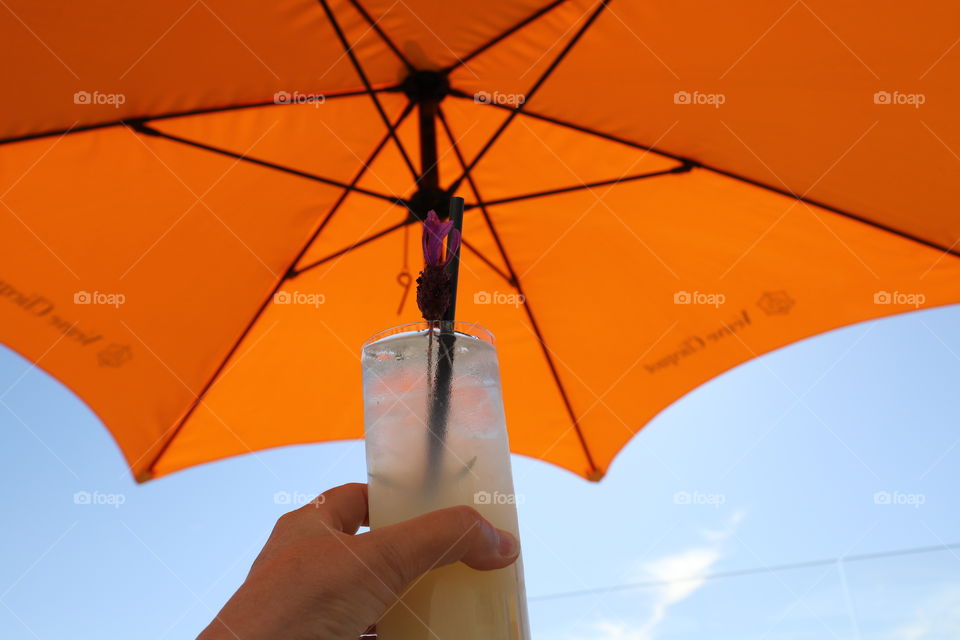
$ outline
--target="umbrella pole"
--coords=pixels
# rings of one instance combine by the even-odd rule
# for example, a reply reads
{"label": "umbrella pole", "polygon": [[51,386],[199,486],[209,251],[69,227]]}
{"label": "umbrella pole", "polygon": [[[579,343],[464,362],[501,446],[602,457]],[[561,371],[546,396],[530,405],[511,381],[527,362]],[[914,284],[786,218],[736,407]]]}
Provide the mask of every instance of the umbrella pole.
{"label": "umbrella pole", "polygon": [[[436,194],[439,190],[439,174],[436,124],[439,102],[435,97],[425,96],[418,99],[418,118],[420,146],[421,175],[419,179],[419,188],[424,192]],[[422,212],[425,218],[426,211]]]}

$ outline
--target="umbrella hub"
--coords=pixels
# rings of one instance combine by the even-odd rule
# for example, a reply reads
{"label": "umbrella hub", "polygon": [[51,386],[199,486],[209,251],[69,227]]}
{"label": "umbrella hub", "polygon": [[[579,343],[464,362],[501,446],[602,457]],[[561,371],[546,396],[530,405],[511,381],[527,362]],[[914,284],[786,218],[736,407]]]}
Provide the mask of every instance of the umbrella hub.
{"label": "umbrella hub", "polygon": [[450,93],[450,85],[446,73],[441,71],[423,70],[415,70],[408,75],[401,85],[401,89],[413,103],[420,104],[427,102],[439,102]]}

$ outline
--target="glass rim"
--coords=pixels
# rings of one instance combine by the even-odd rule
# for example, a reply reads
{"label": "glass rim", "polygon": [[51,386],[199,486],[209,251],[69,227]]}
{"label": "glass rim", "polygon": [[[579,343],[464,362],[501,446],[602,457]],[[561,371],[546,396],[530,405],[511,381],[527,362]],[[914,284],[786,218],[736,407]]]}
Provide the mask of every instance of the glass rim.
{"label": "glass rim", "polygon": [[[393,326],[377,332],[362,343],[361,351],[384,339],[401,333],[418,332],[425,332],[432,329],[438,330],[441,323],[422,320]],[[490,330],[476,323],[455,320],[450,322],[455,334],[463,335],[481,340],[495,346],[495,336]]]}

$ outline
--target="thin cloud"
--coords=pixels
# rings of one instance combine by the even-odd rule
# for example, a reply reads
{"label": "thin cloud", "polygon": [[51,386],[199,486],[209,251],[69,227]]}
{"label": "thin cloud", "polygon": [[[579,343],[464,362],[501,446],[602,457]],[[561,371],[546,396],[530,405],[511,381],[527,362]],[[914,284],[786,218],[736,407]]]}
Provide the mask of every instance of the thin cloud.
{"label": "thin cloud", "polygon": [[637,581],[652,581],[662,583],[653,590],[650,614],[641,625],[623,623],[618,621],[604,620],[595,623],[589,637],[593,640],[655,640],[657,629],[667,617],[671,607],[690,597],[703,586],[716,564],[723,556],[722,546],[734,533],[744,517],[744,511],[736,511],[721,528],[716,530],[705,529],[700,532],[702,543],[684,550],[663,556],[641,566]]}
{"label": "thin cloud", "polygon": [[658,588],[649,618],[640,626],[637,637],[640,640],[653,640],[655,630],[666,618],[670,607],[690,597],[704,585],[708,575],[723,555],[721,549],[723,544],[735,531],[744,516],[743,511],[737,511],[720,530],[701,530],[701,536],[706,544],[668,555],[645,565],[643,577],[648,580],[661,581],[665,583]]}

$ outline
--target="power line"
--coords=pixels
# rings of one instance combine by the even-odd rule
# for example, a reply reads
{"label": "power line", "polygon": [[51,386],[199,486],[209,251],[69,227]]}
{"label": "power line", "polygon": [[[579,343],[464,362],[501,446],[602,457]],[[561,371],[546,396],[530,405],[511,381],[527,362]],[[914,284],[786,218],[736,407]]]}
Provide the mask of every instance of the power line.
{"label": "power line", "polygon": [[736,570],[725,571],[671,580],[655,580],[600,587],[528,597],[528,601],[540,601],[583,596],[662,586],[694,581],[704,581],[786,570],[827,566],[843,562],[858,562],[886,558],[960,549],[960,543],[908,548],[872,553],[850,555],[837,558],[831,558]]}

